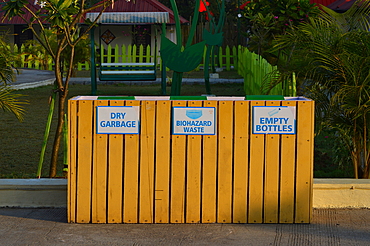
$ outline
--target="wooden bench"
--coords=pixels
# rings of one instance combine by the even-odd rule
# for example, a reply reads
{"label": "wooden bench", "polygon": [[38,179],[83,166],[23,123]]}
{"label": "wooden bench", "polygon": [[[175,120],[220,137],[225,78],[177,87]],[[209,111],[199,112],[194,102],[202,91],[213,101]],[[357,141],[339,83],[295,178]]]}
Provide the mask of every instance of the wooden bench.
{"label": "wooden bench", "polygon": [[101,63],[99,71],[99,79],[102,81],[143,81],[147,80],[149,81],[156,80],[156,67],[155,63]]}

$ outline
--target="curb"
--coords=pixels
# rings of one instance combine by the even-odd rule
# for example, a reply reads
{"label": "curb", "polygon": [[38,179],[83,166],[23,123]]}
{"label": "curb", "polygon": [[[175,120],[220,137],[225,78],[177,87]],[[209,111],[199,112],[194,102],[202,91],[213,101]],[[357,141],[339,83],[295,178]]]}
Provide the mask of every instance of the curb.
{"label": "curb", "polygon": [[[22,207],[26,208],[67,207],[67,179],[0,179],[0,207]],[[313,190],[313,208],[370,208],[370,180],[358,179],[314,179]]]}
{"label": "curb", "polygon": [[25,83],[10,85],[11,88],[16,90],[27,89],[34,88],[47,85],[53,84],[55,79],[48,79],[46,80],[36,82],[26,83]]}

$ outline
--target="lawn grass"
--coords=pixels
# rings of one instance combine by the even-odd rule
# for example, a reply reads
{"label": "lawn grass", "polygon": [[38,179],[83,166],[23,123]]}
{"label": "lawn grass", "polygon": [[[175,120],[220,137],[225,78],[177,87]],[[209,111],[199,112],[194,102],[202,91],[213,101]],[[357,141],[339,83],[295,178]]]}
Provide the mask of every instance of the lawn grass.
{"label": "lawn grass", "polygon": [[[49,107],[48,101],[52,91],[52,86],[45,86],[37,88],[17,91],[24,95],[29,102],[25,107],[26,113],[24,121],[20,122],[11,114],[0,110],[0,178],[35,178],[38,164]],[[160,95],[161,92],[160,85],[136,86],[132,86],[121,84],[116,84],[112,85],[98,85],[98,95]],[[218,96],[244,96],[243,83],[236,83],[234,84],[216,84],[212,85],[212,93]],[[56,126],[56,115],[55,112],[50,135],[45,156],[45,160],[42,171],[42,176],[47,178],[49,171],[49,164],[51,156],[51,151],[53,139]],[[69,97],[80,95],[89,95],[91,90],[90,85],[71,84],[70,88]],[[205,94],[205,89],[204,85],[183,85],[182,90],[182,95],[198,95]],[[58,176],[62,176],[62,153],[60,153],[60,160],[58,168]],[[168,87],[166,92],[170,92],[170,87]]]}

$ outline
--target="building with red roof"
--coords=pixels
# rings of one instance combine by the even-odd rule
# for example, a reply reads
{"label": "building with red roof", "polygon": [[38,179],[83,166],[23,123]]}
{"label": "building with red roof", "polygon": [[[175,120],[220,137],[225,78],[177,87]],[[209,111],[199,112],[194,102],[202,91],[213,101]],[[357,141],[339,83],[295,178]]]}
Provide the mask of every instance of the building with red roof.
{"label": "building with red roof", "polygon": [[[167,32],[170,39],[174,41],[175,30],[174,26],[175,22],[173,11],[161,3],[155,0],[143,0],[135,1],[117,0],[113,6],[108,7],[103,15],[98,22],[100,27],[96,29],[95,36],[95,40],[99,40],[99,36],[103,43],[114,45],[145,44],[153,44],[154,34],[161,32],[162,23],[166,23]],[[4,20],[0,24],[0,32],[3,33],[15,34],[9,36],[9,42],[19,45],[23,44],[25,41],[33,38],[33,34],[30,30],[26,30],[26,23],[18,16],[11,19],[3,19],[4,12],[0,12],[0,18]],[[29,0],[28,8],[36,12],[40,7],[34,4],[34,0]],[[100,9],[97,9],[90,13],[87,13],[86,18],[95,19]],[[180,24],[188,24],[187,20],[180,16]],[[31,19],[31,14],[25,11],[24,19]]]}

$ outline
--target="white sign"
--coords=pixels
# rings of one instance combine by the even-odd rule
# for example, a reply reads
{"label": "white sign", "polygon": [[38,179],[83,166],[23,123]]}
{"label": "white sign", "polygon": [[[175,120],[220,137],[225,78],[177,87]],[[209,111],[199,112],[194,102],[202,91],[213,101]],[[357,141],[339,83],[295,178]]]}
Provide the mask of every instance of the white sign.
{"label": "white sign", "polygon": [[296,106],[253,106],[253,129],[252,133],[255,134],[296,134]]}
{"label": "white sign", "polygon": [[140,106],[96,106],[96,126],[97,126],[96,130],[97,134],[139,134],[140,123],[139,119],[140,115]]}
{"label": "white sign", "polygon": [[215,119],[216,115],[215,114],[215,107],[173,107],[173,112],[172,123],[173,121],[172,131],[174,135],[215,135],[215,128],[216,130],[215,124],[216,120]]}

